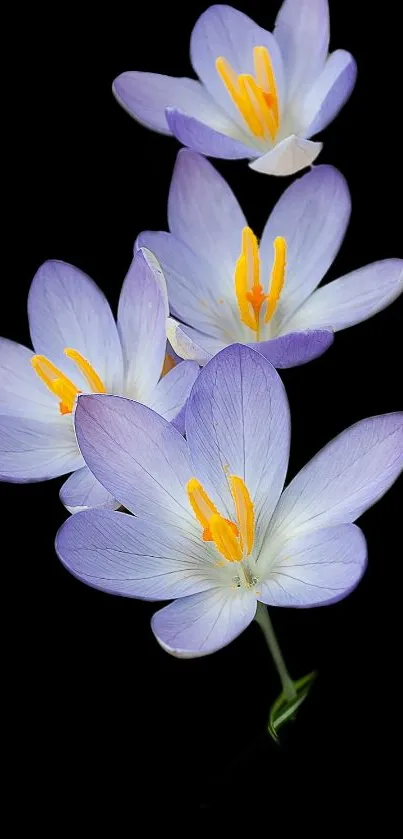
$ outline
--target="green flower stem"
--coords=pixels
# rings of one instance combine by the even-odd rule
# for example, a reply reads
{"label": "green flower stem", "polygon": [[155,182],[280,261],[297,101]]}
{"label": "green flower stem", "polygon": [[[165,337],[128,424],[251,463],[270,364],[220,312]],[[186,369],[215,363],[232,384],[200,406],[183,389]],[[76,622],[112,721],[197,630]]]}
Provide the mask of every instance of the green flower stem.
{"label": "green flower stem", "polygon": [[258,604],[255,619],[261,628],[271,653],[280,678],[285,698],[290,701],[295,700],[297,693],[296,689],[286,667],[269,615],[267,608],[264,604],[259,601]]}

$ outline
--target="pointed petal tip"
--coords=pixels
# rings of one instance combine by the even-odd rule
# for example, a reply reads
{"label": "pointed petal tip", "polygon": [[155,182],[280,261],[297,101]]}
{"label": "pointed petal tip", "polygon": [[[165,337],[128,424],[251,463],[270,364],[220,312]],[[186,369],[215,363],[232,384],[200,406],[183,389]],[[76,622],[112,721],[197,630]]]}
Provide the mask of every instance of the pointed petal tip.
{"label": "pointed petal tip", "polygon": [[281,176],[288,176],[294,174],[311,165],[318,156],[323,147],[323,143],[319,142],[315,142],[295,135],[290,135],[275,146],[270,151],[254,160],[250,161],[249,165],[251,169],[260,173]]}

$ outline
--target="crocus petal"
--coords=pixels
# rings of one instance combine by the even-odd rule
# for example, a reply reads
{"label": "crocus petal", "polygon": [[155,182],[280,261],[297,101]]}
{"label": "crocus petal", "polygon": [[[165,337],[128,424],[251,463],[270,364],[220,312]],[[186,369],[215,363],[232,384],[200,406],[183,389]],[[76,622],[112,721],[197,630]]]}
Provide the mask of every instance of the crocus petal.
{"label": "crocus petal", "polygon": [[403,468],[403,413],[396,412],[362,420],[343,432],[327,445],[302,469],[285,490],[276,509],[272,522],[270,539],[284,539],[325,527],[354,521],[380,498],[394,482]]}
{"label": "crocus petal", "polygon": [[230,64],[236,74],[254,74],[253,51],[254,46],[265,46],[268,50],[273,66],[280,102],[283,98],[284,78],[282,57],[277,43],[272,34],[259,26],[245,14],[227,5],[213,5],[200,16],[193,29],[190,48],[192,64],[197,74],[211,95],[229,115],[235,121],[244,129],[244,121],[232,101],[216,69],[215,62],[218,57],[224,57]]}
{"label": "crocus petal", "polygon": [[[287,541],[274,557],[270,557],[266,580],[260,584],[259,600],[269,605],[292,607],[309,607],[323,605],[335,602],[345,597],[355,588],[365,571],[367,555],[366,541],[362,531],[353,524],[343,524],[335,527],[326,528],[303,534]],[[262,554],[258,563],[259,568],[265,562]]]}
{"label": "crocus petal", "polygon": [[125,367],[125,391],[130,397],[139,401],[146,402],[154,389],[160,377],[166,350],[166,311],[164,299],[150,263],[142,251],[138,250],[135,254],[121,291],[118,309],[118,326],[122,344]]}
{"label": "crocus petal", "polygon": [[395,300],[403,292],[403,260],[395,259],[388,259],[371,264],[342,277],[320,288],[303,304],[285,325],[283,329],[303,329],[308,327],[317,328],[329,326],[336,331],[348,327],[365,320],[383,309]]}
{"label": "crocus petal", "polygon": [[222,291],[234,297],[234,268],[240,252],[242,229],[247,223],[244,215],[235,196],[225,180],[205,158],[187,149],[182,149],[178,154],[171,182],[168,205],[168,220],[171,233],[197,254],[202,254],[211,267],[212,275]]}
{"label": "crocus petal", "polygon": [[70,417],[64,417],[54,422],[41,422],[35,419],[9,416],[0,416],[0,480],[20,483],[46,480],[70,472],[83,466],[83,460],[77,446]]}
{"label": "crocus petal", "polygon": [[66,481],[61,488],[59,495],[62,502],[68,511],[72,514],[93,508],[98,508],[115,509],[120,506],[116,500],[99,482],[86,466],[84,466],[73,473]]}
{"label": "crocus petal", "polygon": [[219,158],[232,159],[252,158],[258,156],[259,152],[252,146],[247,145],[233,136],[237,130],[231,131],[230,126],[228,133],[210,126],[200,119],[189,116],[179,109],[166,108],[166,119],[172,134],[184,145],[199,153]]}
{"label": "crocus petal", "polygon": [[337,50],[330,55],[321,74],[301,104],[301,126],[304,126],[304,133],[310,137],[322,131],[335,117],[350,96],[355,85],[357,74],[357,65],[352,55],[344,50]]}
{"label": "crocus petal", "polygon": [[191,328],[178,323],[173,318],[169,318],[167,324],[167,334],[170,341],[176,352],[180,357],[196,361],[200,366],[204,366],[216,353],[225,347],[225,344],[217,339],[205,335]]}
{"label": "crocus petal", "polygon": [[323,68],[328,51],[329,39],[329,17],[328,0],[284,0],[277,17],[274,32],[274,36],[281,49],[287,85],[287,98],[289,102],[303,92],[316,78]]}
{"label": "crocus petal", "polygon": [[164,650],[179,658],[189,658],[198,657],[212,653],[230,643],[251,623],[255,615],[257,602],[255,596],[249,592],[240,592],[222,588],[217,588],[212,591],[192,595],[175,601],[159,611],[153,616],[151,626],[156,638]]}
{"label": "crocus petal", "polygon": [[319,142],[314,142],[295,135],[291,135],[274,146],[270,151],[254,160],[249,165],[253,170],[261,173],[282,176],[291,175],[311,165],[320,153],[323,144]]}
{"label": "crocus petal", "polygon": [[228,473],[241,477],[248,488],[255,510],[255,544],[256,550],[264,535],[283,486],[288,463],[290,430],[289,407],[284,387],[273,366],[261,355],[248,347],[235,344],[220,352],[204,367],[194,385],[188,403],[186,415],[186,433],[195,475],[201,482],[220,511],[233,519],[234,507],[228,480]]}
{"label": "crocus petal", "polygon": [[75,425],[78,442],[86,462],[93,473],[102,484],[122,505],[135,514],[158,521],[176,521],[178,525],[189,522],[192,528],[196,527],[186,494],[185,485],[192,475],[188,458],[187,446],[181,434],[168,422],[143,404],[120,397],[101,395],[94,396],[79,396],[75,417]]}
{"label": "crocus petal", "polygon": [[36,352],[46,356],[69,375],[78,387],[88,390],[88,385],[72,361],[64,356],[64,348],[73,348],[83,355],[91,364],[108,389],[120,389],[122,385],[123,364],[121,347],[114,318],[106,298],[90,277],[70,264],[55,260],[51,260],[44,263],[38,270],[31,284],[28,300],[28,310],[31,338]]}
{"label": "crocus petal", "polygon": [[167,373],[159,382],[150,396],[148,402],[148,406],[171,422],[177,416],[188,398],[190,391],[199,373],[199,368],[198,364],[192,361],[182,361]]}
{"label": "crocus petal", "polygon": [[333,342],[334,338],[333,332],[328,330],[308,330],[304,332],[292,332],[280,337],[253,345],[249,346],[260,353],[277,368],[287,368],[301,365],[323,354],[330,346]]}
{"label": "crocus petal", "polygon": [[182,531],[177,527],[166,523],[162,526],[121,513],[103,510],[92,510],[80,513],[67,520],[58,533],[56,539],[56,550],[61,561],[73,575],[92,587],[115,594],[152,600],[165,600],[176,597],[181,597],[208,589],[217,585],[213,567],[206,559],[206,549],[203,542]]}
{"label": "crocus petal", "polygon": [[0,338],[0,378],[1,382],[0,397],[0,414],[30,418],[44,421],[58,418],[59,413],[57,401],[35,373],[31,364],[31,359],[35,353],[25,347],[8,339]]}
{"label": "crocus petal", "polygon": [[237,127],[220,109],[200,82],[187,78],[178,78],[152,73],[133,71],[122,73],[113,83],[113,92],[118,101],[130,115],[143,125],[161,133],[168,134],[172,132],[166,117],[166,108],[178,109],[191,117],[196,117],[209,126],[224,133],[234,134],[241,137],[241,133]]}
{"label": "crocus petal", "polygon": [[287,240],[287,262],[285,283],[273,321],[276,333],[285,320],[311,293],[319,283],[332,263],[343,240],[350,216],[351,208],[351,201],[347,183],[339,171],[332,166],[322,165],[316,167],[290,185],[284,192],[275,206],[264,229],[260,245],[263,276],[269,277],[273,260],[273,241],[279,235]]}

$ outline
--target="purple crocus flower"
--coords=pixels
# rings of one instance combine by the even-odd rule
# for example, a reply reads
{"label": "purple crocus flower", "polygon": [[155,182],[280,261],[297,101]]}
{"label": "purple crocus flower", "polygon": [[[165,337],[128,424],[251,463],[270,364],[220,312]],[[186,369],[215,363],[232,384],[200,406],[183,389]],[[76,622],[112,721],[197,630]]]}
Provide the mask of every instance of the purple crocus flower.
{"label": "purple crocus flower", "polygon": [[117,326],[105,296],[91,279],[77,268],[60,261],[47,261],[39,268],[31,284],[28,301],[29,323],[34,352],[8,339],[0,338],[0,450],[1,456],[0,479],[13,482],[40,481],[73,472],[60,490],[61,500],[70,512],[98,506],[115,507],[116,501],[89,471],[78,448],[73,422],[77,394],[83,392],[122,394],[148,404],[168,420],[173,420],[181,410],[200,368],[194,363],[182,362],[162,377],[166,346],[167,297],[161,270],[151,253],[139,251],[135,256],[123,285],[119,301]]}
{"label": "purple crocus flower", "polygon": [[117,100],[139,122],[156,131],[173,135],[186,146],[205,155],[221,158],[249,158],[252,170],[275,175],[290,175],[311,164],[319,154],[323,144],[308,139],[323,130],[335,117],[352,92],[356,78],[356,64],[350,53],[340,48],[329,55],[329,17],[328,0],[285,0],[278,14],[273,34],[263,29],[243,13],[227,5],[212,5],[198,19],[191,35],[190,54],[193,67],[200,80],[177,78],[146,72],[125,72],[115,80],[113,88]]}
{"label": "purple crocus flower", "polygon": [[365,266],[316,290],[339,250],[349,221],[351,205],[347,183],[339,171],[328,165],[315,167],[288,187],[274,208],[265,226],[259,246],[230,187],[206,159],[189,150],[182,149],[178,155],[171,183],[168,205],[169,233],[148,231],[140,234],[136,244],[150,248],[159,260],[166,276],[171,313],[178,320],[169,321],[168,334],[172,345],[181,357],[196,360],[202,365],[227,344],[239,342],[255,346],[277,367],[290,367],[304,363],[322,354],[333,341],[333,332],[365,320],[391,303],[403,290],[403,259],[387,259]]}
{"label": "purple crocus flower", "polygon": [[135,517],[119,512],[95,510],[77,514],[63,525],[56,538],[56,550],[62,562],[75,576],[91,586],[115,594],[151,600],[175,600],[152,617],[152,629],[162,648],[179,657],[194,657],[214,652],[238,636],[255,617],[258,603],[290,607],[310,607],[334,603],[351,592],[364,572],[367,554],[364,533],[352,522],[385,493],[403,469],[403,413],[392,413],[363,420],[342,433],[317,454],[282,492],[288,464],[290,435],[289,409],[285,390],[275,368],[259,353],[240,344],[222,350],[204,367],[192,388],[186,411],[186,441],[174,427],[146,406],[120,398],[100,395],[79,397],[76,415],[76,433],[87,464],[101,482]]}

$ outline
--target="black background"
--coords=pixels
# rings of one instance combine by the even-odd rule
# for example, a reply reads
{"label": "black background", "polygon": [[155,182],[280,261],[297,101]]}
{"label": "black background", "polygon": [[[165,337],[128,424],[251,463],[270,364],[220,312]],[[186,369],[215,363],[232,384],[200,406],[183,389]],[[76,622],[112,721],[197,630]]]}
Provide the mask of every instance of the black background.
{"label": "black background", "polygon": [[[155,818],[159,795],[170,802],[164,814],[208,808],[236,811],[240,806],[252,815],[267,811],[268,825],[282,795],[292,803],[301,790],[307,793],[300,819],[310,818],[320,799],[331,813],[355,800],[358,789],[372,783],[379,789],[392,772],[389,753],[396,749],[400,639],[401,542],[400,538],[401,482],[360,520],[369,544],[369,569],[356,592],[337,606],[307,611],[272,609],[272,616],[290,671],[296,678],[315,668],[320,674],[314,691],[278,748],[264,733],[269,706],[279,691],[277,677],[258,629],[254,624],[228,648],[202,660],[182,661],[171,658],[158,647],[148,626],[154,605],[116,598],[89,589],[68,575],[54,554],[53,539],[66,514],[58,499],[60,480],[37,485],[1,485],[2,533],[7,545],[3,559],[11,578],[3,596],[10,608],[5,646],[11,653],[12,674],[7,683],[13,711],[11,779],[17,788],[34,789],[33,804],[41,814],[58,799],[62,815],[77,801],[106,813],[121,808]],[[110,91],[113,78],[126,69],[143,69],[175,75],[191,75],[187,38],[204,4],[141,6],[116,2],[91,10],[69,4],[55,12],[34,6],[8,30],[12,54],[4,85],[5,138],[10,147],[3,158],[3,180],[11,179],[3,200],[10,233],[2,242],[8,268],[2,280],[1,334],[29,346],[25,299],[35,270],[47,258],[58,258],[74,263],[93,277],[116,308],[120,287],[131,258],[133,240],[142,229],[166,229],[166,199],[178,143],[139,126],[117,105]],[[333,163],[348,178],[354,210],[345,242],[329,275],[329,280],[374,260],[401,255],[403,172],[398,124],[402,98],[396,4],[384,2],[371,14],[366,3],[334,0],[331,4],[332,48],[342,47],[354,53],[360,70],[354,94],[335,122],[323,132],[324,148],[319,161]],[[293,433],[289,478],[336,433],[365,416],[401,409],[401,349],[402,303],[401,299],[369,321],[336,335],[335,344],[320,360],[282,373],[292,407]],[[276,179],[253,173],[245,162],[215,161],[237,194],[251,225],[259,235],[271,207],[291,179]],[[265,3],[241,3],[237,6],[271,29],[279,3],[275,0]]]}

